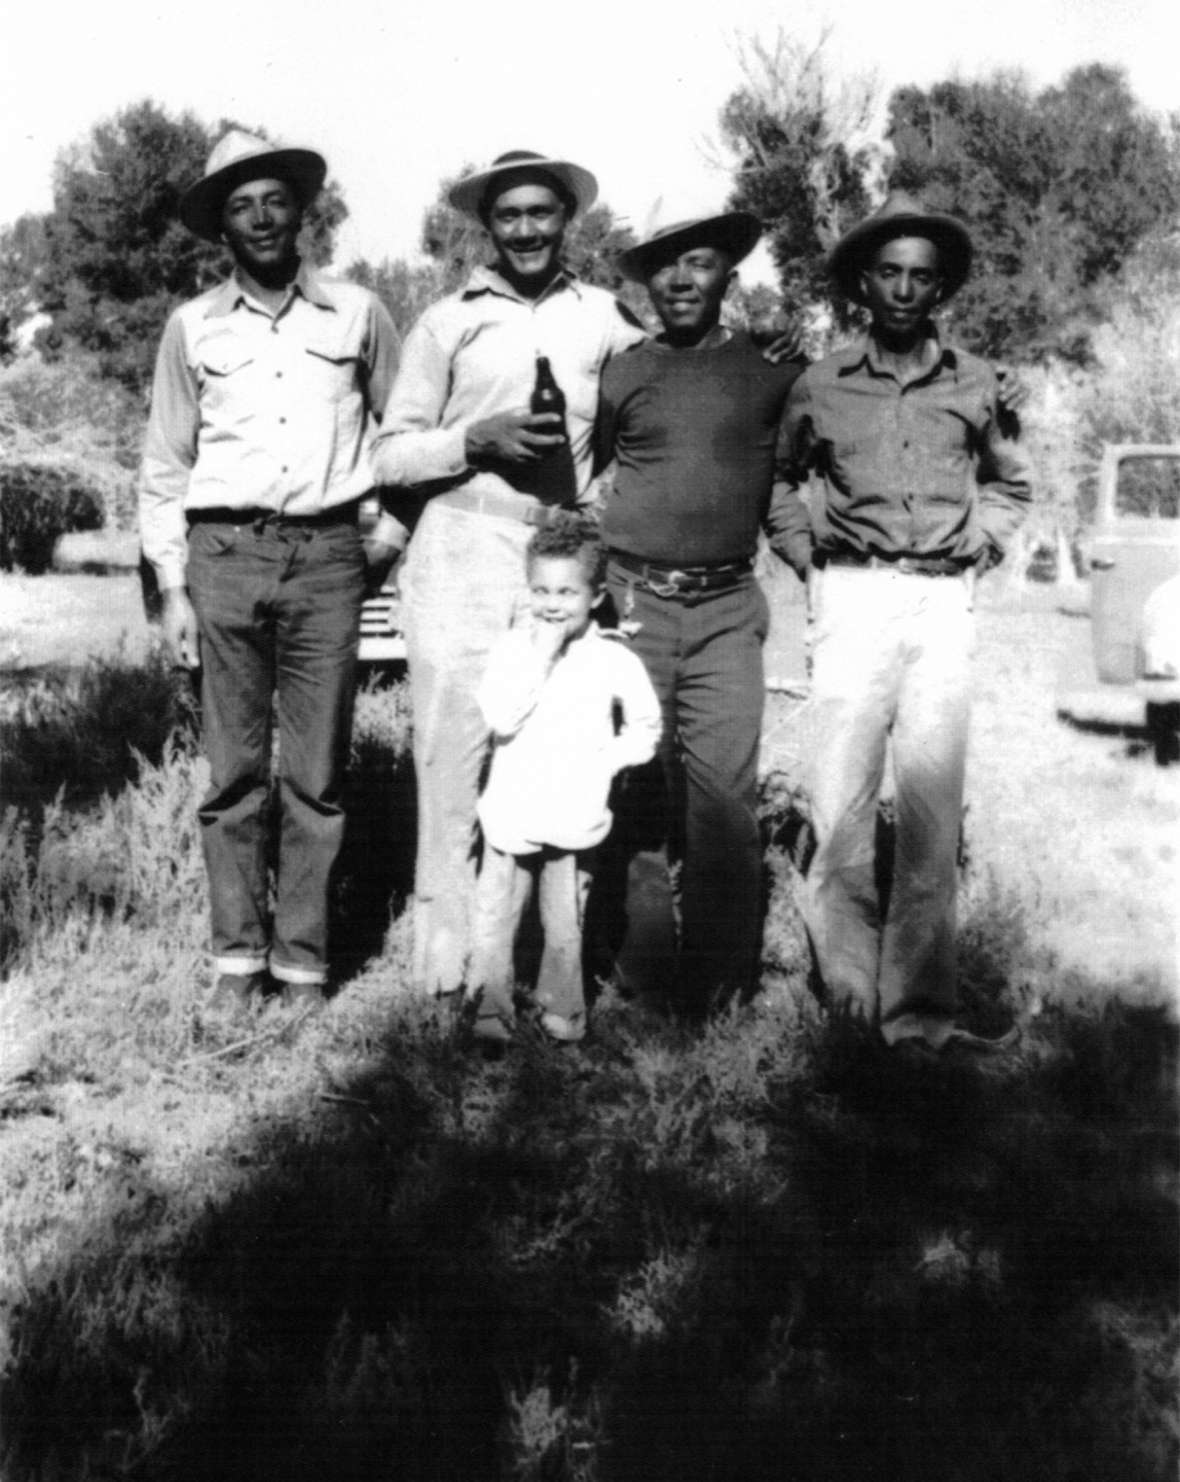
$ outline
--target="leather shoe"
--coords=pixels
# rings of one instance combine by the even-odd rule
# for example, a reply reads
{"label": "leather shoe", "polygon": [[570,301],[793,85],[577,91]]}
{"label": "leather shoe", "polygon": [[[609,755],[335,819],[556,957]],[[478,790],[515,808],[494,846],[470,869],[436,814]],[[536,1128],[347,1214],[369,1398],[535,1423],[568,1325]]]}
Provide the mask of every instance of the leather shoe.
{"label": "leather shoe", "polygon": [[264,969],[244,974],[222,973],[217,975],[212,999],[217,1005],[229,1007],[236,1012],[247,1010],[254,999],[262,997],[268,986],[268,976]]}
{"label": "leather shoe", "polygon": [[323,1007],[325,1002],[324,985],[319,982],[282,982],[282,999],[285,1008],[298,1011],[313,1010]]}

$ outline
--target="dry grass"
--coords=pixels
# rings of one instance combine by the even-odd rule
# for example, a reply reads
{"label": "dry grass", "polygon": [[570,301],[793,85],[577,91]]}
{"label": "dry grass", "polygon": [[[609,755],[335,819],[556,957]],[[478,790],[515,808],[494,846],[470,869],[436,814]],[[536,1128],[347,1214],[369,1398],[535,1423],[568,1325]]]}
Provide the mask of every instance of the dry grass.
{"label": "dry grass", "polygon": [[[211,1008],[200,986],[204,891],[192,820],[202,766],[186,749],[167,751],[113,795],[44,829],[67,863],[9,828],[0,857],[22,859],[26,920],[0,1000],[0,1248],[5,1478],[148,1477],[159,1481],[505,1479],[906,1482],[1154,1482],[1176,1471],[1176,1019],[1157,1003],[1165,968],[1138,912],[1161,867],[1150,840],[1125,874],[1135,950],[1100,968],[1080,947],[1089,878],[1172,800],[1171,776],[1099,739],[1040,726],[1056,644],[1074,641],[1070,620],[996,612],[984,616],[980,696],[976,756],[962,930],[967,990],[979,1007],[1036,1008],[1021,1051],[996,1066],[902,1067],[856,1024],[819,1014],[805,990],[788,812],[797,706],[776,700],[769,730],[784,777],[767,802],[772,910],[763,999],[693,1034],[635,1004],[600,998],[587,1045],[567,1051],[528,1037],[501,1063],[473,1059],[449,1010],[406,993],[407,786],[404,697],[394,690],[361,697],[342,911],[355,933],[347,983],[322,1017],[299,1020],[269,1008],[243,1028]],[[1104,840],[1078,830],[1046,866],[1048,831],[1085,814],[1103,823]],[[1072,913],[1076,954],[1063,972],[1058,910]]]}

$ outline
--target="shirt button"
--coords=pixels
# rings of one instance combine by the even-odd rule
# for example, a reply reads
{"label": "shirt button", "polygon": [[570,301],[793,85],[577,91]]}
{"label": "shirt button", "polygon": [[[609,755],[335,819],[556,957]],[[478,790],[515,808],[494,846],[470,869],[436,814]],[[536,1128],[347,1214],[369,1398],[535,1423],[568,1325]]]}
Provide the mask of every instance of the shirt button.
{"label": "shirt button", "polygon": [[280,380],[283,376],[283,372],[281,370],[276,372],[276,378]]}
{"label": "shirt button", "polygon": [[279,418],[280,425],[285,425],[287,421],[286,417],[284,416]]}
{"label": "shirt button", "polygon": [[283,465],[281,470],[284,474],[290,471],[287,465]]}

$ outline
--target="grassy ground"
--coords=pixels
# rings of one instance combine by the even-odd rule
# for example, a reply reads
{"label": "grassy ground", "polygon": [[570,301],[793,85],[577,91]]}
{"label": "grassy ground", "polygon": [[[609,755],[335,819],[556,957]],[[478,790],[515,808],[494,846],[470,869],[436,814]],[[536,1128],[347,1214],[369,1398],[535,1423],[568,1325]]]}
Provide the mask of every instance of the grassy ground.
{"label": "grassy ground", "polygon": [[[1010,608],[984,610],[962,920],[965,991],[974,1011],[1023,1010],[1031,1016],[1021,1051],[997,1065],[898,1066],[858,1025],[820,1015],[807,993],[791,846],[798,701],[771,700],[766,827],[770,912],[761,1000],[693,1035],[641,1005],[602,998],[587,1045],[567,1051],[528,1037],[500,1064],[472,1058],[449,1012],[404,992],[410,810],[404,701],[396,690],[361,697],[340,914],[349,924],[348,982],[324,1015],[300,1020],[269,1007],[244,1026],[211,1008],[199,987],[205,893],[193,819],[204,770],[182,733],[171,748],[146,743],[178,714],[164,671],[105,669],[75,690],[34,685],[0,722],[6,779],[25,778],[0,837],[0,886],[10,971],[0,990],[0,1281],[4,1478],[309,1479],[797,1479],[801,1482],[1158,1482],[1176,1467],[1176,1033],[1165,900],[1178,784],[1121,740],[1070,733],[1051,718],[1056,673],[1086,639],[1078,620]],[[132,692],[148,762],[109,751],[113,695]],[[772,669],[798,673],[797,610],[782,593]],[[54,803],[50,792],[98,754],[110,755],[107,795],[94,775]]]}

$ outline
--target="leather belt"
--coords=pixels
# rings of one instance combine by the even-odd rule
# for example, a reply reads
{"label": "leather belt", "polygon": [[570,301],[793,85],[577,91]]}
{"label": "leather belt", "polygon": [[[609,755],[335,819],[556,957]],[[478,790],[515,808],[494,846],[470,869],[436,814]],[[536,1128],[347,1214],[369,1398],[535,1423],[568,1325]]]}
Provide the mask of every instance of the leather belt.
{"label": "leather belt", "polygon": [[554,503],[545,503],[515,492],[492,490],[482,491],[459,487],[437,497],[441,504],[473,513],[514,520],[525,524],[539,527],[549,525],[558,511],[568,515],[576,512],[575,507]]}
{"label": "leather belt", "polygon": [[359,502],[354,500],[313,514],[293,515],[261,507],[217,507],[192,509],[185,513],[189,525],[205,523],[219,523],[239,526],[252,525],[256,526],[271,525],[304,528],[315,528],[357,523]]}
{"label": "leather belt", "polygon": [[961,576],[974,563],[943,558],[904,556],[892,557],[846,552],[824,553],[822,563],[817,561],[816,565],[853,567],[860,569],[889,570],[907,574],[930,576]]}
{"label": "leather belt", "polygon": [[752,557],[715,564],[675,567],[648,562],[624,552],[608,550],[608,560],[628,573],[638,577],[654,595],[665,597],[719,590],[736,585],[752,571]]}

